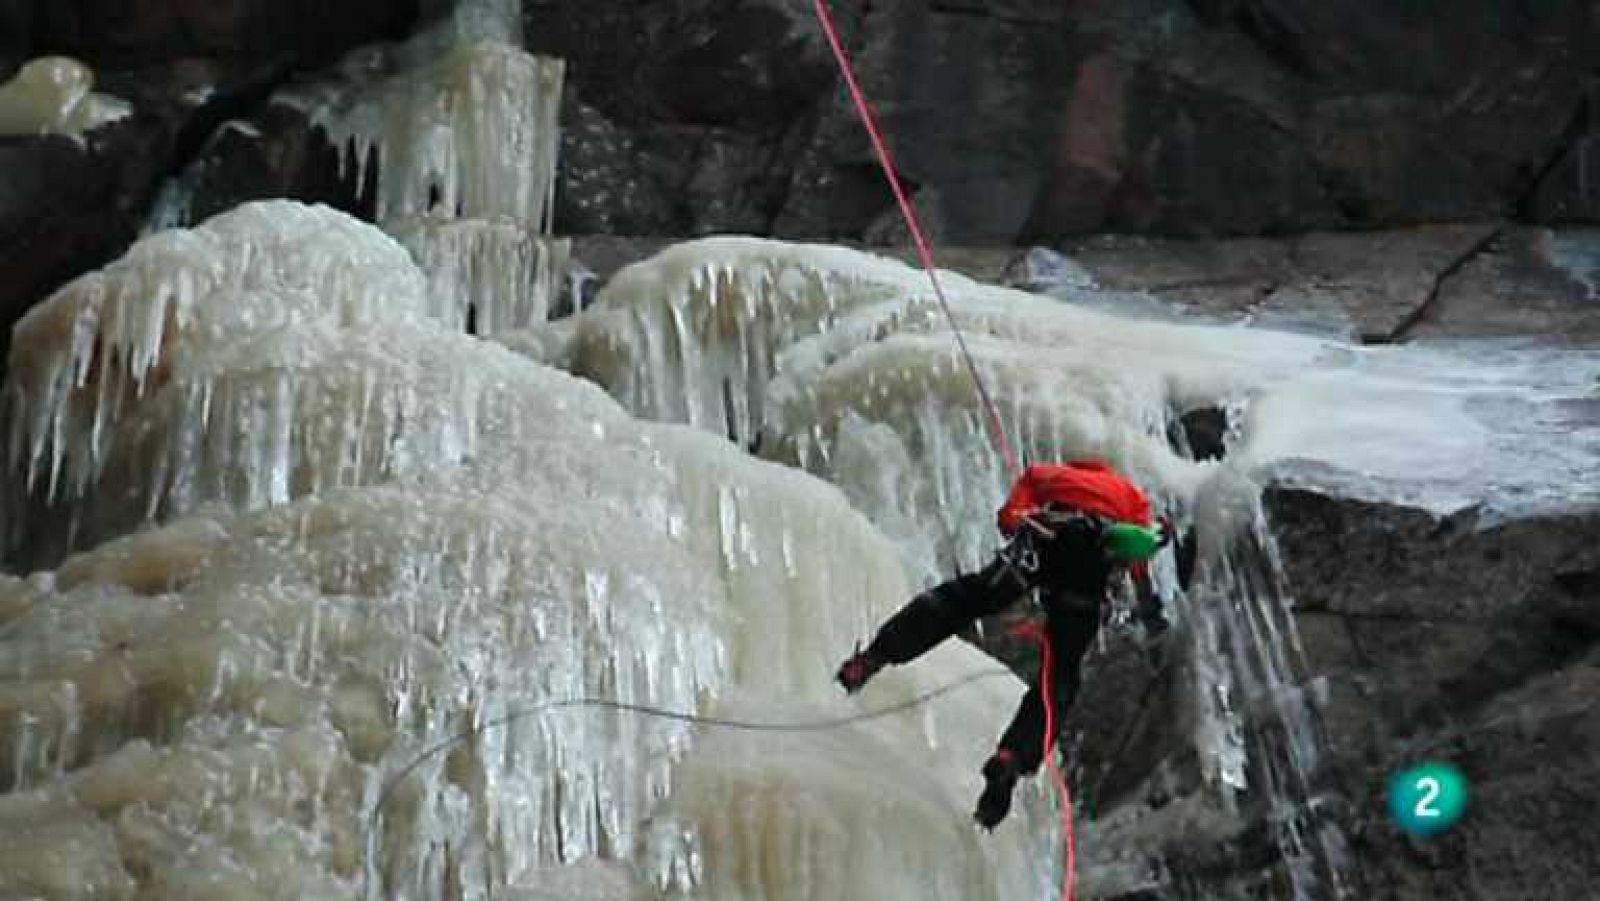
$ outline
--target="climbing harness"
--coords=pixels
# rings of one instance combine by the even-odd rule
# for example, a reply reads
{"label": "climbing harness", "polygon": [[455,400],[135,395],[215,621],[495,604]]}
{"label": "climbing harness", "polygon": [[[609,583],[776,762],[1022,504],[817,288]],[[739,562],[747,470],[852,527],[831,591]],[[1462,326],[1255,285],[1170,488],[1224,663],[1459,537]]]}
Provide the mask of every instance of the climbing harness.
{"label": "climbing harness", "polygon": [[[815,11],[859,115],[875,150],[881,167],[895,197],[902,216],[913,238],[921,262],[928,275],[938,302],[947,319],[984,411],[990,433],[1014,480],[1023,475],[1019,459],[1011,445],[996,407],[986,387],[942,288],[929,243],[922,228],[913,203],[901,183],[885,141],[845,50],[826,0],[814,0]],[[1075,841],[1072,816],[1072,799],[1065,780],[1053,755],[1055,727],[1051,688],[1053,659],[1048,635],[1041,638],[1046,729],[1044,757],[1060,798],[1066,849],[1066,863],[1061,896],[1064,901],[1072,901],[1075,879]]]}

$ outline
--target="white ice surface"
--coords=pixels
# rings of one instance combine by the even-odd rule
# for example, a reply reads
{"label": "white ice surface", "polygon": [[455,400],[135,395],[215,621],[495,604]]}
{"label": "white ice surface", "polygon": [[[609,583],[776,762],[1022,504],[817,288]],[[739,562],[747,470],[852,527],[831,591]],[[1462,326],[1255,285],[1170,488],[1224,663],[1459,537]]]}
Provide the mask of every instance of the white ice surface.
{"label": "white ice surface", "polygon": [[[814,734],[735,733],[581,708],[520,717],[421,763],[389,797],[372,837],[364,831],[387,779],[440,740],[546,701],[591,696],[765,722],[819,719],[883,706],[996,664],[956,643],[844,701],[830,679],[840,656],[912,591],[894,547],[833,488],[804,473],[759,461],[696,429],[636,421],[595,386],[439,324],[406,251],[380,232],[325,209],[255,203],[194,231],[153,236],[105,271],[67,288],[25,321],[8,372],[8,397],[22,412],[12,486],[44,491],[58,468],[72,473],[56,505],[21,507],[20,531],[47,530],[70,518],[98,545],[28,579],[0,578],[0,828],[0,893],[80,898],[532,897],[565,879],[603,897],[1020,899],[1040,897],[1052,875],[1052,818],[1034,787],[998,836],[981,837],[968,818],[980,764],[1021,689],[1009,676],[977,683],[912,713]],[[166,525],[112,539],[150,515]]]}
{"label": "white ice surface", "polygon": [[[1600,352],[1525,349],[1485,343],[1447,347],[1360,347],[1330,338],[1241,327],[1136,320],[1047,297],[975,283],[948,271],[940,277],[1013,442],[1029,459],[1106,455],[1176,506],[1193,507],[1199,493],[1219,486],[1214,464],[1188,462],[1164,440],[1178,412],[1212,404],[1240,414],[1227,468],[1254,481],[1287,470],[1307,479],[1336,480],[1347,494],[1396,499],[1440,512],[1479,502],[1509,514],[1600,499],[1600,417],[1593,414]],[[922,484],[893,492],[901,504],[921,490],[937,498],[904,518],[927,525],[942,516],[966,523],[1001,498],[1006,482],[947,321],[920,270],[862,252],[741,238],[713,238],[681,244],[616,274],[564,344],[567,367],[599,382],[640,416],[692,423],[823,474],[858,498],[890,473],[911,459]],[[855,474],[835,471],[830,461],[847,442],[871,442],[871,453],[846,452]],[[978,497],[949,506],[953,480],[981,486]],[[861,437],[874,422],[889,430]]]}
{"label": "white ice surface", "polygon": [[86,64],[68,57],[53,56],[36,58],[24,64],[12,79],[0,84],[0,135],[63,134],[76,136],[126,117],[133,111],[131,105],[121,99],[92,91],[95,73]]}

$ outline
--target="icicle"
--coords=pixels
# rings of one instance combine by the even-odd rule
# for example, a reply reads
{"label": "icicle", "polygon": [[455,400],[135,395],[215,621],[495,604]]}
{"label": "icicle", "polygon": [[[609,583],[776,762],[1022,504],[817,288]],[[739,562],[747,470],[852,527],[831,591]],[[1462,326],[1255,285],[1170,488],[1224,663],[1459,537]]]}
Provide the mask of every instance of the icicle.
{"label": "icicle", "polygon": [[354,96],[330,102],[305,101],[336,147],[348,148],[362,168],[374,152],[380,161],[376,202],[377,220],[385,226],[436,211],[450,218],[508,217],[542,231],[548,228],[559,139],[558,114],[564,67],[561,60],[532,56],[504,43],[487,42],[453,48],[434,58],[408,61],[412,68],[358,90]]}
{"label": "icicle", "polygon": [[570,240],[544,238],[525,223],[507,219],[477,220],[450,220],[431,217],[393,224],[391,232],[410,250],[429,281],[429,293],[436,319],[464,327],[473,321],[475,334],[488,335],[524,328],[546,320],[553,300],[558,295],[570,255]]}
{"label": "icicle", "polygon": [[[245,205],[194,230],[170,230],[141,240],[120,261],[66,285],[17,323],[7,379],[14,417],[8,479],[20,492],[71,506],[98,493],[94,489],[128,419],[139,415],[198,359],[296,322],[324,321],[341,324],[415,321],[429,314],[424,282],[404,249],[375,230],[327,208],[273,201]],[[30,527],[26,518],[11,521],[12,543]]]}

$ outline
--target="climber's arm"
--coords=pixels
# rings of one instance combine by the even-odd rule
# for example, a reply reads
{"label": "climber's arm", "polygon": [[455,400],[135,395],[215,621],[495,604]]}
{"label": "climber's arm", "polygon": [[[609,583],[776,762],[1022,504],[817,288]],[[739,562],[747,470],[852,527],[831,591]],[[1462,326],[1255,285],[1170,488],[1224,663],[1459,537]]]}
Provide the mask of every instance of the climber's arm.
{"label": "climber's arm", "polygon": [[879,664],[900,664],[914,659],[961,630],[978,618],[996,613],[1023,597],[1036,583],[1039,569],[1037,555],[1031,539],[1019,533],[981,570],[952,578],[916,596],[884,624],[867,649],[867,654]]}

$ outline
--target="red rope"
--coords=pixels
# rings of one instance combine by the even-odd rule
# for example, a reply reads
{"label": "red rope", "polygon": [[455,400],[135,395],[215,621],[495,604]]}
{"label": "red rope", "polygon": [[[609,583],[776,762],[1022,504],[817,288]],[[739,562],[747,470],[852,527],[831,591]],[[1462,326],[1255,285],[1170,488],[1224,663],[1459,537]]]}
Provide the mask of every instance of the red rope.
{"label": "red rope", "polygon": [[1041,630],[1040,638],[1042,654],[1041,682],[1045,714],[1044,756],[1048,772],[1058,794],[1062,810],[1065,846],[1065,867],[1061,898],[1065,901],[1071,901],[1076,875],[1076,847],[1072,816],[1072,800],[1068,784],[1053,753],[1056,735],[1055,710],[1053,691],[1053,649],[1048,633]]}
{"label": "red rope", "polygon": [[[988,393],[940,283],[931,248],[922,228],[913,203],[900,181],[888,148],[844,48],[826,0],[814,0],[815,9],[854,103],[875,150],[880,164],[915,243],[919,258],[928,275],[938,301],[950,324],[960,352],[986,414],[987,424],[994,442],[1015,479],[1022,475],[1019,461],[1007,437],[997,409]],[[1072,901],[1075,881],[1076,850],[1070,790],[1053,754],[1056,729],[1052,680],[1053,655],[1048,635],[1041,634],[1042,654],[1042,688],[1046,720],[1044,756],[1061,804],[1066,855],[1061,901]]]}
{"label": "red rope", "polygon": [[869,103],[857,80],[826,1],[814,0],[816,12],[855,105],[875,150],[881,167],[896,199],[903,218],[913,238],[920,261],[928,275],[936,297],[951,326],[961,355],[967,367],[986,414],[986,422],[994,442],[1015,480],[1022,475],[1019,461],[1006,435],[996,407],[988,393],[940,283],[930,244],[923,230],[913,202],[904,189],[893,163],[891,155]]}

